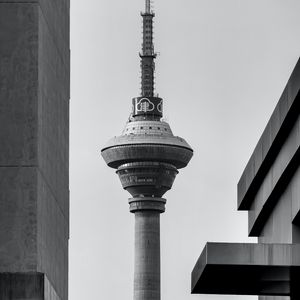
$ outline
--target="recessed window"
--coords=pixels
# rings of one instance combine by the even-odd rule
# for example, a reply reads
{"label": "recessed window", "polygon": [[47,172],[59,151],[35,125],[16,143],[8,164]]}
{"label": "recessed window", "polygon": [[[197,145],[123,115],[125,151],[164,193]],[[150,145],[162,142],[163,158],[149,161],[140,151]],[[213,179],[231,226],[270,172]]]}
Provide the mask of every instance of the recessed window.
{"label": "recessed window", "polygon": [[149,127],[149,129],[152,129],[152,127]]}
{"label": "recessed window", "polygon": [[143,129],[143,127],[140,128]]}
{"label": "recessed window", "polygon": [[159,130],[160,130],[160,127],[156,128]]}

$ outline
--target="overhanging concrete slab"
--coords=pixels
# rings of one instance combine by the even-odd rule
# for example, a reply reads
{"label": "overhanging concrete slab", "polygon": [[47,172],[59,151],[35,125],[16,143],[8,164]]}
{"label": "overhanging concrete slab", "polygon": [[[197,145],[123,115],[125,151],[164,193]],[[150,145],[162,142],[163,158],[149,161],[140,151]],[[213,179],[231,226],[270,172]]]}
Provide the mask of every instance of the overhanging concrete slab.
{"label": "overhanging concrete slab", "polygon": [[292,285],[294,290],[293,280],[298,280],[300,272],[300,245],[284,244],[264,244],[230,243],[207,243],[198,260],[192,272],[192,294],[217,294],[254,295],[287,296],[291,295]]}
{"label": "overhanging concrete slab", "polygon": [[299,59],[278,102],[266,127],[260,139],[257,144],[253,153],[238,183],[238,209],[241,210],[250,210],[249,209],[254,198],[265,177],[277,156],[284,142],[299,114],[300,109],[300,59]]}

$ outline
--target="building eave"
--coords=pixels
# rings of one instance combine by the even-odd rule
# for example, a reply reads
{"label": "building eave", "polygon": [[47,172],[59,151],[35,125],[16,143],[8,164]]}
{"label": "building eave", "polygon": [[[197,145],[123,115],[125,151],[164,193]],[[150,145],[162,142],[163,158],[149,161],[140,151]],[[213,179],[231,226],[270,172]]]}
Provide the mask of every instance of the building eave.
{"label": "building eave", "polygon": [[244,295],[289,296],[291,293],[292,280],[299,278],[300,268],[300,245],[284,244],[260,244],[238,243],[207,243],[200,256],[192,272],[192,281],[191,292],[194,294],[221,294]]}

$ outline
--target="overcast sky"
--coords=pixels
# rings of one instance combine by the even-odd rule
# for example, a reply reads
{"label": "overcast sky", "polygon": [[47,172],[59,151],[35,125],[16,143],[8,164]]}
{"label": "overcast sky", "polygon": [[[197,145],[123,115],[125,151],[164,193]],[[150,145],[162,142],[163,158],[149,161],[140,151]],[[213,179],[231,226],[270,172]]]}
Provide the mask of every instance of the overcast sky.
{"label": "overcast sky", "polygon": [[[190,274],[198,257],[207,241],[238,242],[256,242],[247,236],[247,212],[237,212],[237,183],[300,55],[300,0],[155,0],[155,49],[161,54],[156,61],[156,90],[164,100],[164,113],[174,133],[186,139],[194,150],[194,155],[188,167],[180,171],[171,190],[165,196],[167,200],[166,213],[161,216],[161,250],[162,300],[243,300],[255,299],[257,297],[190,295]],[[131,109],[131,98],[139,95],[140,75],[138,54],[141,44],[141,19],[140,12],[144,6],[144,0],[91,0],[87,1],[71,0],[71,53],[72,57],[71,86],[70,194],[71,198],[70,269],[69,300],[95,299],[112,300],[133,298],[133,271],[134,215],[130,214],[127,200],[130,194],[123,190],[115,171],[106,166],[99,151],[110,137],[120,135]]]}

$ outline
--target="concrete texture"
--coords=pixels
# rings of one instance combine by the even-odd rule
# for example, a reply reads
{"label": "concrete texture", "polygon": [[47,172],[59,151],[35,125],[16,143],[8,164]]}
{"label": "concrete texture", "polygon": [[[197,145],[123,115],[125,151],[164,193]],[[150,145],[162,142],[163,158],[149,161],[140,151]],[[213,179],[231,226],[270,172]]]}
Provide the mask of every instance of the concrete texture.
{"label": "concrete texture", "polygon": [[265,219],[264,225],[262,229],[258,238],[258,241],[262,243],[271,243],[275,242],[280,243],[299,243],[299,220],[297,217],[299,213],[299,203],[300,199],[299,195],[300,177],[300,169],[298,168],[288,185],[284,191],[280,196],[269,217]]}
{"label": "concrete texture", "polygon": [[242,175],[238,184],[238,205],[239,209],[244,210],[248,209],[258,188],[266,173],[272,164],[278,153],[296,119],[299,114],[299,109],[300,103],[299,99],[300,79],[300,59],[296,65],[286,86],[262,135]]}
{"label": "concrete texture", "polygon": [[[299,164],[300,158],[300,118],[298,117],[294,125],[287,136],[281,148],[269,170],[266,174],[250,206],[249,215],[249,236],[258,236],[262,227],[264,224],[266,219],[271,213],[274,207],[279,200],[281,195],[289,184]],[[299,99],[300,101],[300,94]]]}
{"label": "concrete texture", "polygon": [[44,275],[39,273],[17,273],[13,274],[5,273],[0,273],[0,300],[15,300],[19,299],[24,300],[55,300],[55,298],[44,298]]}
{"label": "concrete texture", "polygon": [[225,294],[270,295],[281,295],[286,296],[291,294],[291,288],[294,283],[297,283],[300,272],[300,245],[282,244],[248,244],[216,243],[207,243],[194,268],[192,275],[192,293]]}
{"label": "concrete texture", "polygon": [[40,173],[38,173],[38,190],[39,200],[37,204],[37,253],[37,271],[46,274],[49,280],[52,284],[58,295],[60,295],[61,299],[67,299],[68,283],[68,251],[69,225],[62,211],[58,205],[48,185]]}
{"label": "concrete texture", "polygon": [[141,211],[139,212],[135,212],[135,251],[134,286],[134,300],[160,300],[160,213],[153,211]]}
{"label": "concrete texture", "polygon": [[37,270],[37,213],[36,209],[37,201],[37,169],[34,167],[0,167],[0,273],[9,272],[32,272]]}
{"label": "concrete texture", "polygon": [[48,1],[44,0],[40,2],[39,17],[39,53],[38,68],[39,72],[38,107],[38,180],[37,184],[38,198],[37,208],[38,214],[37,248],[38,252],[38,271],[46,274],[61,299],[67,299],[68,295],[68,249],[69,227],[69,143],[69,46],[69,15],[66,1]]}
{"label": "concrete texture", "polygon": [[0,107],[0,137],[3,142],[0,145],[0,166],[28,166],[37,165],[37,111],[38,101],[37,97],[38,83],[38,8],[36,4],[20,4],[0,3]]}
{"label": "concrete texture", "polygon": [[37,299],[66,300],[68,296],[68,253],[69,219],[68,159],[69,143],[69,0],[13,1],[0,1],[0,137],[2,141],[0,147],[0,279],[2,274],[21,273],[23,277],[28,276],[28,280],[18,281],[13,289],[17,291],[20,282],[25,283],[22,287],[26,293],[31,290],[30,280],[32,274],[39,274],[48,280],[43,286],[43,298],[22,296],[1,299]]}

